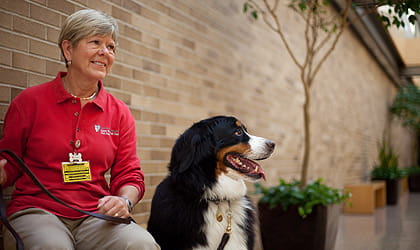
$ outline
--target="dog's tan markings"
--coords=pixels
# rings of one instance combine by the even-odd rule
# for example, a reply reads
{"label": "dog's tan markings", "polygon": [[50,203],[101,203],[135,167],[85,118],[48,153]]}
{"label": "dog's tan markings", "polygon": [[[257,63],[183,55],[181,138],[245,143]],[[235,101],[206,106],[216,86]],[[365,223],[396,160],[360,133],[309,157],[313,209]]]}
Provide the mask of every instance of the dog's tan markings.
{"label": "dog's tan markings", "polygon": [[234,152],[244,155],[246,155],[250,150],[250,145],[249,145],[245,143],[242,143],[238,144],[230,146],[220,149],[218,153],[217,152],[217,157],[218,161],[223,161],[224,158],[227,153]]}
{"label": "dog's tan markings", "polygon": [[239,144],[223,148],[217,153],[217,160],[218,158],[216,169],[216,176],[220,176],[223,173],[227,173],[227,168],[228,168],[224,163],[224,159],[226,154],[233,152],[239,153],[240,154],[245,155],[250,151],[250,147],[249,145],[245,143],[240,143],[242,144]]}
{"label": "dog's tan markings", "polygon": [[241,127],[244,126],[238,119],[235,123],[237,127]]}
{"label": "dog's tan markings", "polygon": [[220,176],[223,172],[224,173],[226,174],[227,172],[227,166],[222,162],[218,161],[217,164],[215,171],[216,175],[216,176]]}

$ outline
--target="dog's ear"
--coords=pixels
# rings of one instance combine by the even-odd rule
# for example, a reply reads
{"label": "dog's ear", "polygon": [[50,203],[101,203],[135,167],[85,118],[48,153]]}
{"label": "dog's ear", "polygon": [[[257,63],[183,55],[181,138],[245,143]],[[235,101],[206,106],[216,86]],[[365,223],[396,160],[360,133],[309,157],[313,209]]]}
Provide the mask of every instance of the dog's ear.
{"label": "dog's ear", "polygon": [[188,143],[188,140],[183,146],[185,147],[181,150],[184,152],[180,155],[182,155],[182,159],[180,159],[178,173],[182,173],[189,169],[195,162],[196,156],[197,148],[201,139],[200,135],[199,134],[195,134],[191,139]]}

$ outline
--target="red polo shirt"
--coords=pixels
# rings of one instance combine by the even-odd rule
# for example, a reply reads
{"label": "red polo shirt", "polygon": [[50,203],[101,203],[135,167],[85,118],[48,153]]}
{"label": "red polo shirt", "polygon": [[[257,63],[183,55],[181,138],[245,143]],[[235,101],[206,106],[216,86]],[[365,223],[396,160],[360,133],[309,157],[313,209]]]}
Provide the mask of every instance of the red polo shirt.
{"label": "red polo shirt", "polygon": [[[101,81],[99,81],[100,90],[95,100],[86,104],[81,108],[80,99],[74,98],[64,89],[61,78],[67,73],[60,72],[54,80],[37,86],[27,88],[13,100],[6,115],[3,133],[3,137],[0,142],[0,148],[11,150],[21,157],[38,178],[46,187],[50,191],[60,199],[73,206],[90,211],[97,211],[98,199],[108,195],[117,195],[120,188],[125,185],[135,186],[139,191],[141,199],[145,191],[144,178],[136,152],[136,143],[135,122],[127,106],[121,101],[115,98],[104,89]],[[5,168],[7,175],[7,182],[5,186],[15,185],[15,190],[7,211],[8,215],[25,208],[36,207],[44,209],[60,216],[74,219],[86,216],[53,201],[37,187],[27,175],[22,172],[20,168],[9,161]],[[62,162],[69,162],[69,154],[74,152],[81,153],[83,161],[90,161],[91,181],[71,182],[64,182],[62,171]],[[110,183],[105,180],[105,173],[110,169],[111,178]]]}

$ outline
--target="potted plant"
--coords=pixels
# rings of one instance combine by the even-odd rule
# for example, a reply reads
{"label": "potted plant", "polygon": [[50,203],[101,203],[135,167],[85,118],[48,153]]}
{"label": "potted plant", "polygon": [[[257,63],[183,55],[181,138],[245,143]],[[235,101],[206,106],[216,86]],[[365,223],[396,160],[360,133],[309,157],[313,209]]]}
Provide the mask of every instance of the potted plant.
{"label": "potted plant", "polygon": [[334,247],[337,230],[339,214],[339,207],[331,205],[341,203],[350,197],[350,193],[345,193],[337,189],[324,185],[321,178],[303,187],[300,181],[296,180],[289,183],[280,178],[278,185],[267,188],[258,183],[255,184],[257,194],[261,195],[258,206],[262,243],[265,250],[276,249],[280,246],[287,246],[287,250],[312,250],[333,249]]}
{"label": "potted plant", "polygon": [[378,157],[379,163],[373,168],[371,172],[371,176],[372,180],[384,180],[386,183],[386,197],[388,205],[394,205],[398,203],[398,201],[400,190],[400,179],[405,176],[405,171],[398,167],[398,155],[394,152],[392,148],[387,142],[385,138],[383,138],[381,143]]}
{"label": "potted plant", "polygon": [[[260,17],[270,30],[274,32],[282,43],[281,49],[284,49],[297,67],[304,96],[304,102],[302,106],[303,134],[302,159],[299,185],[293,182],[289,184],[304,191],[308,186],[311,148],[311,91],[315,83],[315,78],[327,59],[335,49],[338,41],[346,29],[352,22],[359,20],[359,14],[356,14],[355,20],[349,20],[355,4],[350,0],[343,1],[337,4],[340,13],[335,13],[331,16],[331,6],[330,1],[298,1],[292,0],[285,3],[278,0],[271,1],[261,0],[244,0],[243,12],[250,14],[251,18],[256,20]],[[365,5],[361,8],[366,9],[366,13],[377,13],[376,8],[379,6],[388,4],[395,7],[398,11],[390,13],[391,16],[383,15],[379,14],[385,27],[403,25],[401,18],[406,12],[411,23],[415,23],[416,16],[409,12],[409,6],[415,6],[414,11],[418,13],[419,9],[416,4],[420,0],[401,1],[393,2],[381,0],[373,4]],[[297,16],[302,18],[302,40],[306,41],[304,47],[297,47],[289,40],[284,28],[284,20],[285,16],[279,14],[278,10],[285,6],[289,7],[293,11],[297,13]],[[298,207],[298,211],[304,211],[310,207],[315,213],[321,205],[322,201],[319,206],[312,206],[306,205]],[[282,244],[291,250],[289,242]],[[288,228],[293,235],[293,225]],[[309,220],[312,213],[304,217]],[[310,204],[315,201],[308,200],[306,204]],[[289,201],[279,201],[279,204],[286,203]],[[283,235],[277,235],[276,238],[283,238]],[[299,196],[299,192],[292,194]],[[335,239],[336,232],[332,232]]]}
{"label": "potted plant", "polygon": [[[419,137],[420,129],[420,88],[413,84],[408,84],[402,87],[401,87],[394,100],[390,110],[396,117],[400,118],[404,126],[412,128],[414,133],[416,133]],[[409,190],[412,192],[420,192],[420,167],[418,166],[407,168],[408,182]],[[418,161],[418,165],[420,161],[420,155],[418,152]],[[420,140],[418,140],[417,148],[419,148]]]}

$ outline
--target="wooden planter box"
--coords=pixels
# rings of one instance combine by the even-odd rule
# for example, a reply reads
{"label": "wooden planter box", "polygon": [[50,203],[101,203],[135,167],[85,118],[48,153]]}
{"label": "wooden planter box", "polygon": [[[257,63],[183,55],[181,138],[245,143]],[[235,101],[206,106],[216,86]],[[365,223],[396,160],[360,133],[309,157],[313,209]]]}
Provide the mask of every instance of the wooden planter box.
{"label": "wooden planter box", "polygon": [[286,212],[280,205],[270,210],[267,204],[258,203],[260,225],[261,237],[264,250],[278,250],[282,249],[289,250],[329,250],[334,249],[338,228],[339,215],[340,211],[338,205],[325,206],[319,205],[314,207],[312,213],[303,219],[297,212],[297,206],[290,206]]}
{"label": "wooden planter box", "polygon": [[373,181],[371,182],[357,183],[353,184],[345,185],[344,189],[352,194],[348,201],[344,204],[344,212],[347,213],[374,214],[376,208],[386,206],[386,186],[385,181]]}

